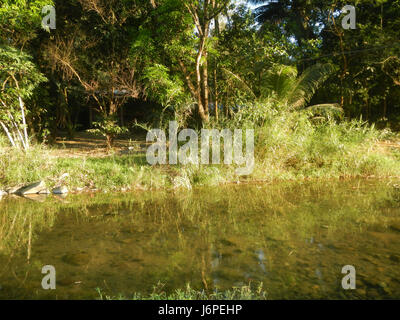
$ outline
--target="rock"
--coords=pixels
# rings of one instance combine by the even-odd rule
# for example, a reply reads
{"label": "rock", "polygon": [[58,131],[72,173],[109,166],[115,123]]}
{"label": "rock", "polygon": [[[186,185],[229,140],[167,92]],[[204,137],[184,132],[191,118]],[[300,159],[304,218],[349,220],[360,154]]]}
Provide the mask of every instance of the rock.
{"label": "rock", "polygon": [[393,231],[400,232],[400,223],[392,223],[390,226],[390,227]]}
{"label": "rock", "polygon": [[393,233],[375,232],[369,231],[371,232],[367,232],[368,235],[371,240],[372,241],[376,241],[379,245],[383,245],[385,247],[390,245],[393,243],[397,243],[398,241],[398,235]]}
{"label": "rock", "polygon": [[218,241],[220,242],[219,243],[223,245],[223,246],[232,247],[236,245],[232,242],[226,239],[222,239]]}
{"label": "rock", "polygon": [[69,277],[64,277],[66,278],[63,278],[59,280],[57,278],[57,285],[66,286],[68,286],[74,284],[75,280],[73,278]]}
{"label": "rock", "polygon": [[64,194],[68,193],[68,191],[67,187],[63,186],[59,186],[55,188],[52,191],[53,194]]}
{"label": "rock", "polygon": [[42,195],[46,195],[52,193],[48,190],[50,189],[45,188],[47,189],[44,189],[38,192],[38,194]]}
{"label": "rock", "polygon": [[68,195],[69,194],[54,194],[54,198],[58,200],[63,203],[68,203],[68,201],[66,199]]}
{"label": "rock", "polygon": [[77,253],[71,253],[64,255],[62,259],[65,263],[75,266],[82,266],[86,265],[90,262],[91,258],[91,257],[88,253],[84,252],[79,252]]}
{"label": "rock", "polygon": [[24,195],[23,198],[37,202],[45,202],[46,199],[46,195],[40,194],[26,194],[28,195]]}
{"label": "rock", "polygon": [[9,194],[15,194],[22,186],[23,188],[23,185],[19,185],[17,186],[16,186],[6,189],[6,192]]}
{"label": "rock", "polygon": [[65,173],[61,175],[59,179],[60,180],[62,180],[68,177],[69,177],[69,173]]}
{"label": "rock", "polygon": [[0,190],[0,197],[8,194],[6,191]]}
{"label": "rock", "polygon": [[42,181],[34,183],[33,183],[23,187],[19,189],[14,193],[22,195],[32,194],[36,194],[42,190],[46,188],[45,185],[46,184]]}

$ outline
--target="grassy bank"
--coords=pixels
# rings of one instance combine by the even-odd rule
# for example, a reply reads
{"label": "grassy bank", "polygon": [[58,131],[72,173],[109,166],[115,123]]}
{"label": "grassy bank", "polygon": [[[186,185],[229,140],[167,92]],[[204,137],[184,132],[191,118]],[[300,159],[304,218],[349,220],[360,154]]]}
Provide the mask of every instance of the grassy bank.
{"label": "grassy bank", "polygon": [[333,120],[316,121],[309,113],[281,111],[264,105],[251,107],[237,113],[232,120],[209,125],[214,128],[255,128],[255,167],[251,175],[243,177],[235,176],[235,166],[217,165],[181,166],[150,166],[146,161],[145,152],[126,155],[111,154],[106,157],[76,157],[54,156],[51,147],[35,145],[26,153],[15,151],[5,147],[7,143],[3,137],[0,147],[0,189],[20,184],[43,180],[51,187],[61,182],[60,177],[66,173],[70,174],[62,180],[72,191],[93,190],[113,191],[137,189],[153,189],[185,187],[189,188],[198,185],[213,185],[241,180],[251,181],[300,180],[304,179],[366,177],[373,176],[377,178],[400,176],[400,148],[387,148],[382,146],[382,141],[393,139],[397,141],[398,137],[386,130],[380,131],[361,121],[347,121],[337,122]]}
{"label": "grassy bank", "polygon": [[119,295],[115,296],[105,294],[102,290],[98,288],[99,299],[104,300],[266,300],[268,295],[263,289],[262,283],[256,286],[250,286],[235,287],[229,290],[222,290],[224,291],[215,290],[211,292],[207,292],[204,290],[194,290],[189,284],[183,289],[178,289],[171,293],[164,292],[162,283],[154,287],[152,294],[144,295],[140,293],[134,293],[130,296]]}

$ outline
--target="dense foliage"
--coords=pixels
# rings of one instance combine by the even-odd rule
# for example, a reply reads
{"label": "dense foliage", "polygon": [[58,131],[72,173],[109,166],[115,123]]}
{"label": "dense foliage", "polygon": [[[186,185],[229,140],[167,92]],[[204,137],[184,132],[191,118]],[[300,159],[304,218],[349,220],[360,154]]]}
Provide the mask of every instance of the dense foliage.
{"label": "dense foliage", "polygon": [[[356,29],[345,30],[342,26],[342,20],[346,14],[341,10],[349,1],[285,0],[272,2],[257,0],[241,1],[215,0],[40,0],[1,0],[0,19],[0,100],[0,117],[4,131],[15,144],[29,144],[24,132],[39,140],[48,140],[58,134],[59,130],[67,130],[71,136],[80,127],[99,131],[106,136],[109,148],[113,143],[115,136],[133,128],[137,122],[145,122],[162,127],[168,119],[174,118],[183,126],[203,126],[210,122],[223,122],[233,117],[240,110],[256,103],[263,103],[295,112],[307,108],[314,111],[312,116],[330,117],[334,112],[336,119],[362,118],[385,127],[398,128],[400,116],[400,45],[398,35],[400,24],[400,0],[357,0],[352,3],[356,8]],[[56,30],[42,27],[42,8],[46,5],[54,5],[56,9]],[[144,101],[150,102],[155,108],[136,114],[135,109]]]}

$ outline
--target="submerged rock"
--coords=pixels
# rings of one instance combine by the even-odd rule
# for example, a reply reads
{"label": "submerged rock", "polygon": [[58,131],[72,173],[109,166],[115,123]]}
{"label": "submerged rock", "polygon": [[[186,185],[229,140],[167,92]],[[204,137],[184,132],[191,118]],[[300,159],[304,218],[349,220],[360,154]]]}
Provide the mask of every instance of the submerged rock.
{"label": "submerged rock", "polygon": [[390,227],[393,231],[400,232],[400,224],[399,222],[397,223],[395,222],[391,224]]}
{"label": "submerged rock", "polygon": [[77,253],[71,253],[64,255],[62,259],[65,263],[76,266],[81,266],[86,265],[90,262],[91,258],[91,257],[88,253],[84,252],[79,252]]}
{"label": "submerged rock", "polygon": [[64,186],[59,186],[55,188],[52,191],[53,194],[64,194],[68,193],[68,188]]}
{"label": "submerged rock", "polygon": [[23,198],[37,202],[45,202],[46,198],[47,198],[46,195],[40,194],[26,194],[28,195],[24,195]]}
{"label": "submerged rock", "polygon": [[49,189],[46,188],[38,192],[38,194],[43,195],[47,195],[51,193],[49,190]]}
{"label": "submerged rock", "polygon": [[19,189],[14,193],[22,195],[32,194],[36,194],[46,188],[45,183],[42,181],[34,183],[33,183],[23,187]]}
{"label": "submerged rock", "polygon": [[231,247],[235,246],[235,243],[232,242],[226,239],[220,239],[219,242],[221,244],[224,246]]}

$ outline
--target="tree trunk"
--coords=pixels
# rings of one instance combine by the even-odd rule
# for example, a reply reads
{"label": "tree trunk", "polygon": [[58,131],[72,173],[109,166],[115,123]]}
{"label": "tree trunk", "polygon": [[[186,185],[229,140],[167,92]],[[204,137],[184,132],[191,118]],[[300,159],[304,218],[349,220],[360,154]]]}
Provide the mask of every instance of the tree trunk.
{"label": "tree trunk", "polygon": [[6,126],[5,125],[1,120],[0,123],[3,128],[13,147],[17,147],[16,146],[15,142]]}
{"label": "tree trunk", "polygon": [[207,115],[209,114],[209,96],[208,77],[208,60],[207,62],[208,55],[206,51],[204,54],[204,56],[205,60],[203,66],[203,75],[202,82],[203,100],[204,110]]}
{"label": "tree trunk", "polygon": [[29,149],[29,142],[27,130],[26,120],[25,118],[24,105],[21,97],[20,96],[18,97],[21,110],[22,118],[23,127],[25,140],[25,147],[24,145],[25,150]]}
{"label": "tree trunk", "polygon": [[385,95],[384,99],[384,103],[383,116],[384,120],[386,120],[387,110],[387,99]]}
{"label": "tree trunk", "polygon": [[124,125],[124,110],[123,105],[121,105],[120,110],[120,121],[122,128]]}
{"label": "tree trunk", "polygon": [[[219,119],[218,106],[219,101],[218,90],[218,84],[217,75],[218,63],[216,59],[215,63],[214,76],[214,104],[216,121],[220,120]],[[217,37],[217,42],[218,42],[220,34],[219,17],[219,15],[216,15],[214,19],[214,23],[215,33]],[[216,6],[215,0],[213,0],[212,5],[215,10]]]}
{"label": "tree trunk", "polygon": [[107,146],[107,150],[111,150],[114,144],[114,135],[109,133],[106,133],[106,140]]}
{"label": "tree trunk", "polygon": [[214,72],[214,92],[215,97],[214,101],[215,115],[217,121],[219,120],[218,107],[218,102],[219,104],[218,97],[218,93],[217,76],[217,67],[216,65]]}

